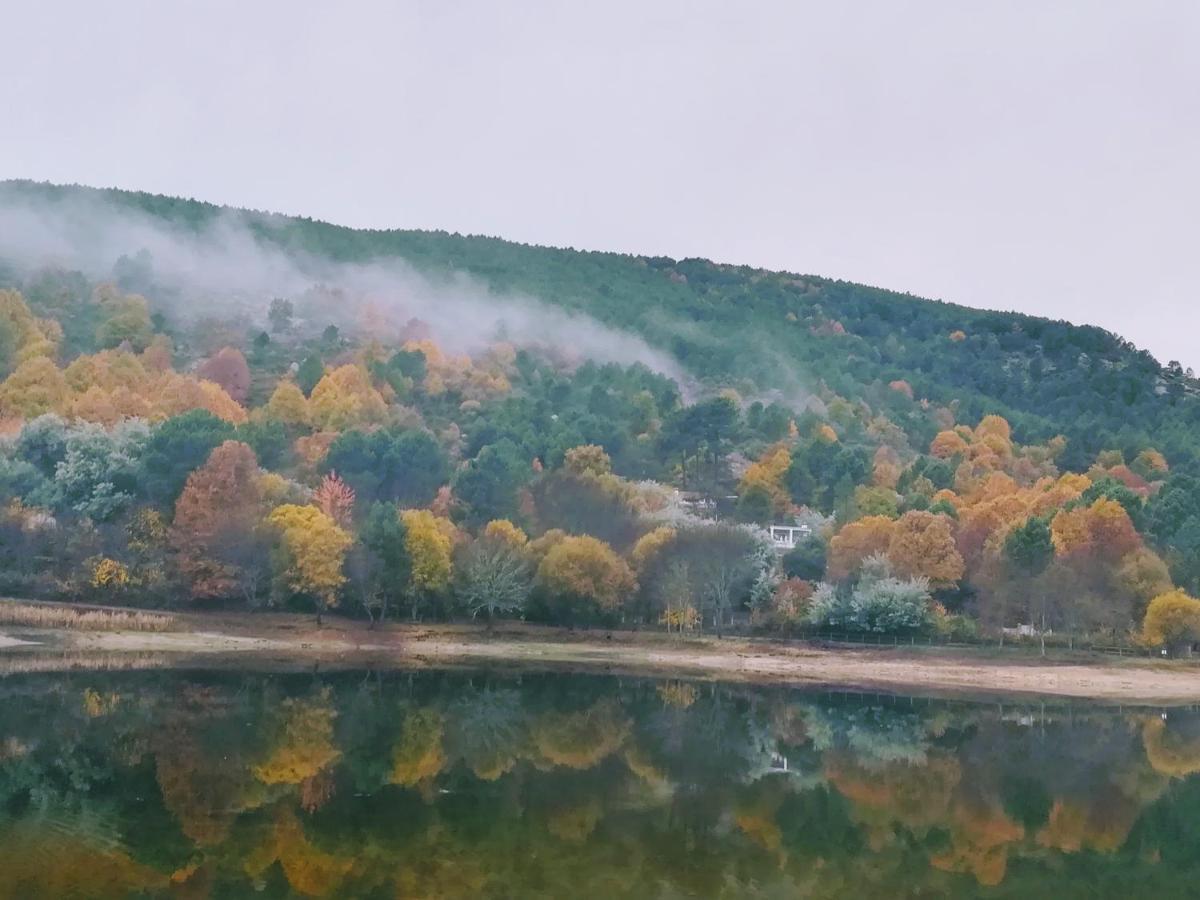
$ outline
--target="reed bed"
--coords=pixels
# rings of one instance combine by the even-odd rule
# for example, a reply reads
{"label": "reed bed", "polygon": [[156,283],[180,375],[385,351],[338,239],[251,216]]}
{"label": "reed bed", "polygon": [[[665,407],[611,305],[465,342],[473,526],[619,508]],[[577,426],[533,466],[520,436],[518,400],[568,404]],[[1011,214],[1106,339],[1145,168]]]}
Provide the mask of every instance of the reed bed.
{"label": "reed bed", "polygon": [[88,609],[84,610],[63,606],[54,606],[7,602],[0,602],[0,625],[12,625],[41,628],[99,631],[147,631],[160,632],[168,630],[175,622],[172,616],[160,613],[120,610]]}

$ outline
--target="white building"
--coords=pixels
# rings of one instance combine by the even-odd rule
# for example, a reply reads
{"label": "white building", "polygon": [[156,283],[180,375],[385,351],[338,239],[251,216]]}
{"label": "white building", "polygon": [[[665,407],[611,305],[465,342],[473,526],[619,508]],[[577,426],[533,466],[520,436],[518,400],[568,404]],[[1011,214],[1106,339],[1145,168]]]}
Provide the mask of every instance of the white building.
{"label": "white building", "polygon": [[771,525],[769,529],[771,538],[776,550],[784,552],[795,548],[797,544],[812,535],[812,529],[807,525]]}

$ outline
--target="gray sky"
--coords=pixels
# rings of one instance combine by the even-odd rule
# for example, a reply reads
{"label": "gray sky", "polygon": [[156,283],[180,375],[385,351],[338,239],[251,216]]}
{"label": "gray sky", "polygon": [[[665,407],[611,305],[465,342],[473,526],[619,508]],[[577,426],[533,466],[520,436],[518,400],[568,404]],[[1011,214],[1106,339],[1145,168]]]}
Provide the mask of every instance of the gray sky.
{"label": "gray sky", "polygon": [[556,245],[709,258],[843,278],[982,307],[1013,309],[1110,327],[1157,355],[1200,368],[1200,230],[1200,4],[1191,0],[817,3],[601,2],[104,2],[7,3],[0,69],[0,175],[141,189],[367,226],[440,228]]}

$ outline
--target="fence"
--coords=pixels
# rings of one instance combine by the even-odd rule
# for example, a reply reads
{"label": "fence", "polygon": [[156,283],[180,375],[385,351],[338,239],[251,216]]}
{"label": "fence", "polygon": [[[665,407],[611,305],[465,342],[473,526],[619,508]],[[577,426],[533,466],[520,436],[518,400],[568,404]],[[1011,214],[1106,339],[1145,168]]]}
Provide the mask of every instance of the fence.
{"label": "fence", "polygon": [[[1001,651],[1014,650],[1040,650],[1041,645],[1039,639],[1024,637],[1006,639],[1002,645],[995,639],[981,639],[943,638],[933,635],[890,636],[866,633],[807,632],[796,634],[786,638],[776,637],[767,639],[773,640],[815,642],[881,647],[935,647],[971,649],[981,648]],[[1058,635],[1055,639],[1046,643],[1047,650],[1066,650],[1070,652],[1087,652],[1128,657],[1155,657],[1161,654],[1153,649],[1130,646],[1113,645],[1076,641],[1065,641]]]}

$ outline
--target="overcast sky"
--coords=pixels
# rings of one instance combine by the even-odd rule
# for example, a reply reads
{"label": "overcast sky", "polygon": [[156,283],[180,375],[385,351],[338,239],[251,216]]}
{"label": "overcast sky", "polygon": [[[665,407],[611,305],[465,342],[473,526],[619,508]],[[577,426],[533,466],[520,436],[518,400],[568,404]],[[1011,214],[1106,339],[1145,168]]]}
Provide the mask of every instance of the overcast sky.
{"label": "overcast sky", "polygon": [[1012,309],[1106,326],[1156,354],[1200,368],[1200,4],[1192,0],[940,2],[517,2],[106,2],[6,3],[0,70],[0,176],[133,188],[319,218],[357,226],[439,228],[546,244],[717,259],[843,278],[982,307]]}

